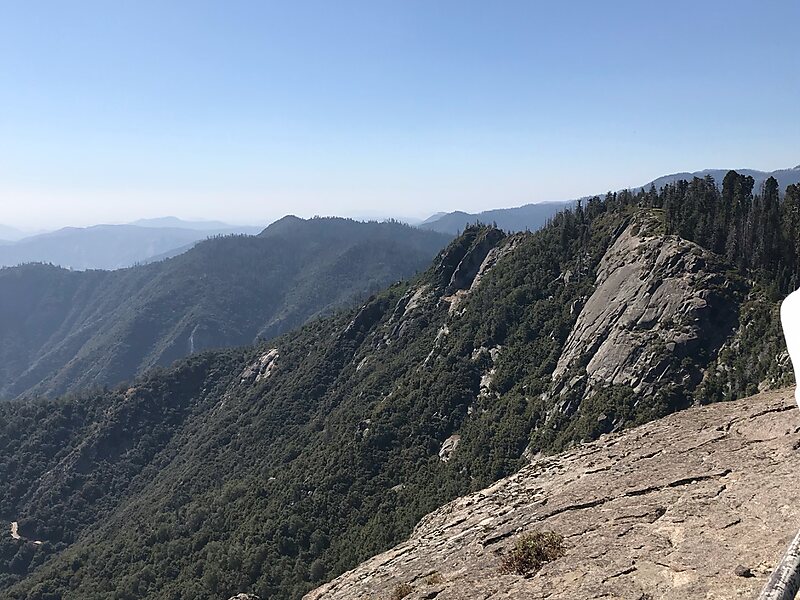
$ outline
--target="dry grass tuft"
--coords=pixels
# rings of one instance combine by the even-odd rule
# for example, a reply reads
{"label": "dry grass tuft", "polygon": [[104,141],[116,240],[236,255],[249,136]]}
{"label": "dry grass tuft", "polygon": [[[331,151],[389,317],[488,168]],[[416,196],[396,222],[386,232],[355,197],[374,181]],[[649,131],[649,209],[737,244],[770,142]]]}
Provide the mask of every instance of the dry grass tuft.
{"label": "dry grass tuft", "polygon": [[392,593],[389,600],[401,600],[412,593],[413,589],[411,585],[407,583],[402,583],[397,586]]}
{"label": "dry grass tuft", "polygon": [[527,575],[537,572],[546,563],[557,559],[566,554],[562,536],[552,531],[527,533],[517,539],[513,548],[502,557],[501,573],[515,573],[521,575]]}

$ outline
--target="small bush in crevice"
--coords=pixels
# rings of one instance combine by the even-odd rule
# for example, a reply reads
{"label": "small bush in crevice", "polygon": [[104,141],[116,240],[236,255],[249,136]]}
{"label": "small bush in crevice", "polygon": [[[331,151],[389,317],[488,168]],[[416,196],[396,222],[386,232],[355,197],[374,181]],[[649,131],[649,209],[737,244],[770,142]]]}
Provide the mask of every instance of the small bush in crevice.
{"label": "small bush in crevice", "polygon": [[436,585],[444,583],[445,580],[441,573],[436,571],[426,577],[424,581],[425,581],[426,585]]}
{"label": "small bush in crevice", "polygon": [[522,535],[516,541],[513,548],[502,557],[501,572],[505,574],[512,573],[523,575],[530,575],[541,569],[543,565],[559,558],[565,554],[565,548],[562,536],[551,531],[535,532]]}
{"label": "small bush in crevice", "polygon": [[412,593],[413,589],[411,585],[407,583],[402,583],[395,588],[391,596],[391,600],[401,600]]}

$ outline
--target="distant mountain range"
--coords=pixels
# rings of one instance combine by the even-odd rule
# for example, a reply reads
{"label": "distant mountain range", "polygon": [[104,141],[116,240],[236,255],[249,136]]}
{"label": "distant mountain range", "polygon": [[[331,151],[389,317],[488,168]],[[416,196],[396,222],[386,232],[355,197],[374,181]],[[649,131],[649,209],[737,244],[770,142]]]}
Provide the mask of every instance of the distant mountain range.
{"label": "distant mountain range", "polygon": [[[115,225],[99,225],[83,228],[69,227],[46,233],[23,238],[0,245],[0,266],[12,266],[34,262],[51,264],[77,270],[96,269],[118,269],[165,258],[187,250],[198,241],[217,235],[244,234],[257,234],[264,228],[258,227],[237,227],[218,222],[191,222],[170,218],[141,220],[131,224]],[[0,230],[0,239],[4,231],[14,229],[5,227]]]}
{"label": "distant mountain range", "polygon": [[165,217],[141,219],[129,223],[129,225],[152,228],[173,228],[190,229],[204,231],[234,229],[247,231],[252,230],[257,230],[259,231],[264,228],[254,227],[243,227],[235,226],[219,221],[208,221],[204,220],[198,221],[190,221],[171,216]]}
{"label": "distant mountain range", "polygon": [[[11,266],[32,262],[42,262],[77,270],[94,269],[117,269],[168,258],[186,251],[199,241],[212,236],[234,234],[258,234],[263,228],[250,226],[235,226],[219,221],[190,221],[171,216],[141,219],[124,225],[100,225],[82,228],[69,227],[43,234],[31,235],[9,226],[0,225],[0,266]],[[421,228],[455,236],[475,222],[493,224],[506,232],[536,231],[561,210],[574,205],[577,199],[526,204],[518,207],[493,209],[475,213],[459,211],[436,213],[420,223],[408,219],[404,220]],[[754,190],[758,191],[769,176],[776,177],[782,193],[788,185],[800,183],[800,164],[796,167],[767,172],[750,169],[736,169],[739,173],[753,177],[755,181]],[[653,185],[658,189],[677,180],[712,176],[719,186],[728,169],[708,169],[700,171],[676,173],[660,177],[643,185],[630,188],[635,191]]]}
{"label": "distant mountain range", "polygon": [[27,237],[28,234],[16,228],[5,225],[0,224],[0,243],[6,243],[16,241],[25,237]]}
{"label": "distant mountain range", "polygon": [[496,209],[475,213],[468,213],[461,211],[446,213],[438,213],[420,224],[420,228],[456,235],[462,231],[468,226],[475,223],[492,224],[505,231],[514,232],[529,230],[534,231],[545,225],[548,219],[552,218],[555,214],[572,205],[576,201],[557,201],[529,204],[514,208]]}
{"label": "distant mountain range", "polygon": [[[259,338],[267,339],[423,269],[451,237],[396,223],[364,223],[336,218],[304,220],[289,216],[271,225],[258,236],[229,236],[210,239],[169,260],[115,271],[72,271],[48,265],[32,264],[0,270],[0,399],[11,398],[32,389],[41,394],[57,393],[88,386],[120,383],[155,365],[166,365],[188,354],[208,349],[251,343]],[[111,244],[115,235],[124,247],[125,233],[139,228],[146,232],[184,232],[189,231],[118,226],[98,228],[104,237],[98,244]]]}
{"label": "distant mountain range", "polygon": [[[728,524],[740,511],[719,494],[753,469],[705,463],[709,443],[723,444],[737,454],[749,440],[751,455],[789,451],[796,440],[788,404],[763,403],[706,426],[688,440],[674,426],[655,425],[668,448],[634,432],[629,442],[646,446],[636,463],[614,436],[591,448],[583,443],[697,404],[731,400],[794,383],[776,302],[799,282],[799,188],[776,207],[751,202],[729,211],[722,194],[704,181],[655,194],[640,192],[588,204],[582,213],[563,212],[538,232],[507,235],[489,226],[468,228],[411,281],[396,281],[434,255],[444,236],[396,224],[286,218],[258,236],[214,238],[171,260],[123,271],[72,272],[39,265],[0,270],[0,377],[22,369],[21,387],[48,378],[35,393],[115,379],[195,350],[192,356],[108,390],[78,391],[63,398],[0,402],[0,573],[0,599],[219,600],[250,592],[265,600],[291,600],[419,532],[409,543],[310,598],[463,598],[454,580],[490,595],[512,582],[516,590],[547,575],[500,574],[500,561],[520,547],[519,537],[545,525],[569,539],[563,565],[552,565],[572,581],[588,553],[609,564],[593,545],[599,517],[612,549],[642,540],[661,558],[675,549],[627,519],[655,522],[685,497],[696,501],[685,515],[716,502]],[[435,508],[517,471],[528,459],[573,447],[585,458],[580,469],[565,471],[551,456],[480,495],[450,505],[421,522]],[[342,302],[351,307],[254,346],[197,353],[211,344],[233,344],[271,334]],[[640,600],[674,582],[653,575],[653,587],[608,595]],[[717,548],[718,527],[684,545]],[[677,466],[643,480],[635,470],[650,471],[650,461]],[[749,181],[730,181],[726,196],[740,201]],[[589,598],[601,583],[599,576],[585,584],[572,598]],[[389,284],[356,306],[352,298],[382,281]],[[786,505],[784,488],[764,491],[774,506]],[[783,482],[793,479],[784,462],[774,461]],[[764,512],[757,496],[748,515]],[[524,486],[532,496],[507,493]],[[674,527],[669,515],[658,527]],[[763,422],[750,417],[772,411]]]}
{"label": "distant mountain range", "polygon": [[[740,174],[753,177],[754,181],[754,192],[759,192],[765,181],[770,177],[774,177],[778,182],[782,194],[788,185],[800,183],[800,165],[793,168],[777,170],[768,172],[750,169],[734,169]],[[700,171],[679,173],[663,176],[641,187],[649,188],[651,184],[658,190],[668,183],[673,183],[680,180],[690,180],[695,177],[702,178],[710,175],[720,187],[724,176],[730,171],[726,169],[707,169]]]}
{"label": "distant mountain range", "polygon": [[[476,213],[468,213],[460,211],[436,213],[420,224],[421,228],[457,235],[469,225],[476,223],[494,224],[499,228],[509,232],[534,231],[540,228],[558,212],[575,204],[577,199],[572,200],[545,202],[529,204],[518,207],[489,210]],[[738,173],[754,177],[754,191],[759,191],[764,182],[771,176],[777,180],[782,194],[788,185],[800,183],[800,166],[767,172],[750,169],[737,169]],[[719,187],[728,169],[707,169],[702,171],[677,173],[663,176],[643,185],[630,188],[632,190],[646,189],[653,185],[657,189],[661,189],[664,185],[681,180],[690,180],[695,177],[703,178],[709,175],[713,177]]]}

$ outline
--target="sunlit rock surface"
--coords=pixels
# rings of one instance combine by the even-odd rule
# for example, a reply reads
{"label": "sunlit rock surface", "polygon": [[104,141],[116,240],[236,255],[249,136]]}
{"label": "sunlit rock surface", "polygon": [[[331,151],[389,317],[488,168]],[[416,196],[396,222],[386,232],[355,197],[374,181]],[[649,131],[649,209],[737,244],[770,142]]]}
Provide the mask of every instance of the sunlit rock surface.
{"label": "sunlit rock surface", "polygon": [[[422,519],[410,539],[305,596],[309,600],[391,598],[393,593],[411,591],[407,599],[596,599],[751,599],[757,594],[800,525],[800,494],[797,482],[800,465],[800,415],[790,389],[757,395],[743,400],[691,409],[619,434],[612,434],[563,454],[538,460],[489,488],[454,501]],[[500,559],[521,533],[546,529],[564,535],[567,553],[531,577],[500,573]]]}

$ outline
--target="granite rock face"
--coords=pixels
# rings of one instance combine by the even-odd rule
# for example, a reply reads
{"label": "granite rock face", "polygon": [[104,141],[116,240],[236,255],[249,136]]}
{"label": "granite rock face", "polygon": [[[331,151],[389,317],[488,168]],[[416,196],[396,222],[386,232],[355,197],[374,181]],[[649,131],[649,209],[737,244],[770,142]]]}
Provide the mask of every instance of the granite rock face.
{"label": "granite rock face", "polygon": [[257,382],[270,376],[276,367],[279,356],[279,350],[274,348],[269,350],[261,356],[252,364],[245,369],[241,375],[241,380],[245,381],[252,378]]}
{"label": "granite rock face", "polygon": [[643,214],[635,219],[621,234],[608,250],[598,266],[595,289],[584,305],[568,338],[553,375],[553,394],[563,394],[576,386],[580,397],[607,385],[626,386],[643,399],[672,386],[690,389],[702,379],[702,370],[736,326],[738,307],[735,282],[728,280],[718,258],[694,243],[658,232],[659,224],[655,215]]}
{"label": "granite rock face", "polygon": [[468,289],[471,285],[480,271],[484,261],[495,246],[504,238],[504,234],[498,229],[490,228],[482,232],[463,256],[456,266],[445,293],[451,294],[459,290]]}
{"label": "granite rock face", "polygon": [[[755,597],[800,526],[800,495],[796,478],[800,468],[800,415],[790,389],[761,394],[739,401],[686,410],[620,434],[611,434],[560,455],[540,459],[484,490],[456,500],[423,518],[408,540],[305,596],[307,600],[389,599],[405,593],[407,599],[538,599],[589,600],[598,598],[631,600],[750,599]],[[566,554],[530,576],[500,573],[501,558],[522,534],[535,531],[553,531],[565,537]]]}

